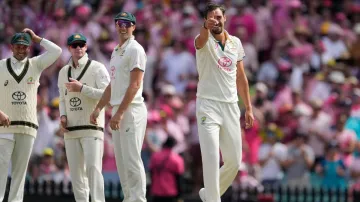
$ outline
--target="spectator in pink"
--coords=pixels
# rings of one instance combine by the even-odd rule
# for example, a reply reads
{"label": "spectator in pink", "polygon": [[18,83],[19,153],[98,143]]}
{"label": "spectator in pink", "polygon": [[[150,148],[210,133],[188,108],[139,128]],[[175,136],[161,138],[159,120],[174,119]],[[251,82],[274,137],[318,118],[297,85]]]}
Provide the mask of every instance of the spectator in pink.
{"label": "spectator in pink", "polygon": [[153,197],[153,202],[176,202],[180,195],[180,188],[179,183],[180,177],[184,171],[184,163],[183,159],[179,155],[172,151],[173,148],[176,144],[176,140],[169,136],[163,145],[163,149],[160,151],[153,154],[150,161],[150,169],[152,181],[151,188],[151,194]]}

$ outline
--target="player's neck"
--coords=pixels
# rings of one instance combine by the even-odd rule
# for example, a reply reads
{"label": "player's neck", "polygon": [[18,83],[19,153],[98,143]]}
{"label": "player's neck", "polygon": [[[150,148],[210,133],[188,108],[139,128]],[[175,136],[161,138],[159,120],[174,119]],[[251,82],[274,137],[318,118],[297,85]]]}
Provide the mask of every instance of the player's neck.
{"label": "player's neck", "polygon": [[220,33],[222,34],[215,34],[211,33],[216,40],[222,42],[220,43],[224,44],[227,38],[225,32]]}
{"label": "player's neck", "polygon": [[79,59],[75,58],[71,59],[73,60],[73,67],[75,68],[79,67]]}
{"label": "player's neck", "polygon": [[119,36],[119,47],[120,47],[125,43],[131,38],[131,36],[127,37],[127,38]]}

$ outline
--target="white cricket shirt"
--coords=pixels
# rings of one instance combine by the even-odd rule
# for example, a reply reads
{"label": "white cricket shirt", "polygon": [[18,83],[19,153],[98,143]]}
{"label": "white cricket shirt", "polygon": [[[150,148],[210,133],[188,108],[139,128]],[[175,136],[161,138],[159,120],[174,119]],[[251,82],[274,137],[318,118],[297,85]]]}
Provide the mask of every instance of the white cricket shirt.
{"label": "white cricket shirt", "polygon": [[[80,65],[76,68],[73,67],[72,58],[69,63],[70,64],[64,66],[59,73],[58,85],[60,97],[60,114],[68,116],[67,117],[68,130],[72,133],[64,133],[64,139],[87,137],[95,137],[103,139],[103,134],[105,123],[105,109],[102,110],[98,118],[98,125],[91,124],[89,118],[96,106],[109,82],[110,82],[109,75],[105,66],[97,61],[89,59],[87,53],[78,61]],[[77,80],[83,84],[83,86],[80,92],[69,92],[66,88],[65,84],[69,81],[69,77]]]}
{"label": "white cricket shirt", "polygon": [[197,97],[207,99],[224,102],[233,103],[238,101],[236,81],[236,75],[237,69],[236,65],[238,61],[242,61],[245,56],[243,47],[239,38],[230,35],[225,31],[227,38],[224,48],[222,46],[210,33],[210,35],[208,40],[204,47],[196,50],[196,60],[199,79],[197,90]]}
{"label": "white cricket shirt", "polygon": [[[116,105],[120,105],[124,97],[128,87],[130,83],[130,74],[133,69],[138,68],[145,72],[146,58],[146,54],[142,46],[135,40],[134,36],[132,36],[120,47],[116,46],[111,56],[110,65],[111,91],[111,96],[110,103],[112,106]],[[133,103],[143,103],[144,99],[142,95],[143,91],[143,81],[132,102]]]}
{"label": "white cricket shirt", "polygon": [[59,57],[62,51],[60,47],[48,40],[42,38],[40,44],[46,51],[46,52],[38,56],[30,58],[27,57],[21,61],[19,61],[13,57],[1,60],[0,61],[0,92],[2,93],[0,99],[0,110],[9,116],[11,123],[11,127],[4,127],[0,126],[0,138],[5,138],[9,139],[9,134],[17,133],[31,135],[36,137],[38,127],[37,112],[36,105],[37,107],[37,94],[40,76],[43,70],[53,64]]}

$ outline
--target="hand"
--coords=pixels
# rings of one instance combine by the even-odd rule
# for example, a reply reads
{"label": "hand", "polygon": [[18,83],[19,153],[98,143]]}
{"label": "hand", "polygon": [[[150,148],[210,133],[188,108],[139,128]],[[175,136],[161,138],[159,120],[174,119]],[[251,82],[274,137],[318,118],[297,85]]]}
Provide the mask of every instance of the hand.
{"label": "hand", "polygon": [[42,38],[36,35],[33,31],[34,30],[28,29],[30,28],[25,28],[22,32],[28,33],[31,37],[32,41],[34,41],[36,43],[40,43]]}
{"label": "hand", "polygon": [[318,174],[322,173],[323,171],[323,169],[321,165],[317,165],[315,168],[315,172]]}
{"label": "hand", "polygon": [[345,174],[345,170],[343,168],[339,167],[338,167],[336,171],[339,176],[344,176]]}
{"label": "hand", "polygon": [[8,116],[4,113],[0,111],[0,125],[4,126],[5,127],[9,127],[11,122],[10,121]]}
{"label": "hand", "polygon": [[123,116],[123,114],[121,113],[117,113],[111,118],[110,122],[110,126],[112,130],[119,130],[120,128],[120,121],[122,120]]}
{"label": "hand", "polygon": [[97,122],[97,119],[99,115],[101,110],[97,108],[92,112],[92,114],[90,116],[90,123],[95,125],[99,124]]}
{"label": "hand", "polygon": [[246,110],[245,117],[245,128],[248,129],[252,127],[254,123],[254,116],[252,112],[252,110]]}
{"label": "hand", "polygon": [[61,115],[60,122],[60,130],[63,132],[68,132],[67,128],[66,130],[67,126],[67,116],[63,115],[62,117]]}
{"label": "hand", "polygon": [[208,19],[204,22],[204,26],[209,30],[210,30],[219,23],[218,22],[214,17],[215,15],[215,11],[213,11],[210,15]]}
{"label": "hand", "polygon": [[69,78],[70,82],[66,83],[65,84],[66,87],[69,92],[80,92],[82,88],[83,84],[75,79],[71,78]]}

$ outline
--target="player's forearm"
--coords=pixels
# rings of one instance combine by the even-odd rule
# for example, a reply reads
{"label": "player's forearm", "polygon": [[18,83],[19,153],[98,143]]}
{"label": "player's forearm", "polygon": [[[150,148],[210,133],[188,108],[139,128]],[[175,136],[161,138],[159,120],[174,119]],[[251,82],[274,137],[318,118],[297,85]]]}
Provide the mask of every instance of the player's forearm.
{"label": "player's forearm", "polygon": [[122,102],[121,103],[117,111],[117,113],[123,114],[129,106],[134,98],[136,94],[140,87],[140,85],[134,84],[128,87]]}
{"label": "player's forearm", "polygon": [[97,100],[101,99],[103,94],[105,90],[106,89],[99,89],[85,85],[84,84],[80,92],[84,95],[92,99],[96,99]]}
{"label": "player's forearm", "polygon": [[249,86],[247,78],[245,77],[246,78],[238,79],[237,84],[237,91],[244,103],[246,110],[252,110],[251,100],[249,90]]}
{"label": "player's forearm", "polygon": [[48,40],[43,38],[40,43],[40,44],[46,51],[45,53],[39,56],[37,62],[38,60],[40,64],[39,67],[42,70],[50,66],[51,65],[58,59],[62,52],[62,49],[54,43]]}
{"label": "player's forearm", "polygon": [[66,116],[67,115],[66,111],[65,102],[64,100],[60,100],[59,104],[60,118],[62,116]]}
{"label": "player's forearm", "polygon": [[208,40],[209,36],[209,30],[203,27],[201,27],[200,31],[200,35],[196,38],[195,43],[196,49],[200,49],[204,47]]}
{"label": "player's forearm", "polygon": [[96,109],[102,110],[105,106],[106,105],[109,103],[111,96],[111,84],[109,84],[106,88],[103,94],[102,95],[102,96],[96,107]]}

